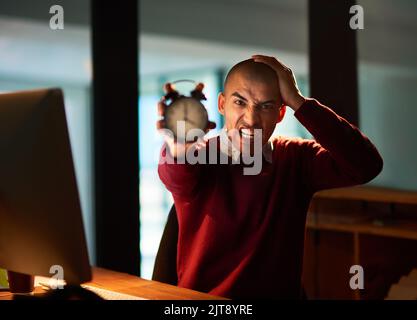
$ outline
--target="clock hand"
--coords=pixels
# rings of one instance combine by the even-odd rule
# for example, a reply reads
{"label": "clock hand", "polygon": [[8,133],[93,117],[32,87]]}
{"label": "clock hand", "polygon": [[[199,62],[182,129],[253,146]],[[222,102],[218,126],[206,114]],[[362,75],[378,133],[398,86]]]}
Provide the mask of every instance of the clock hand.
{"label": "clock hand", "polygon": [[187,123],[188,122],[196,126],[198,124],[196,122],[189,119],[187,119]]}
{"label": "clock hand", "polygon": [[187,118],[188,111],[188,107],[186,103],[184,111],[184,121],[187,121],[188,117]]}

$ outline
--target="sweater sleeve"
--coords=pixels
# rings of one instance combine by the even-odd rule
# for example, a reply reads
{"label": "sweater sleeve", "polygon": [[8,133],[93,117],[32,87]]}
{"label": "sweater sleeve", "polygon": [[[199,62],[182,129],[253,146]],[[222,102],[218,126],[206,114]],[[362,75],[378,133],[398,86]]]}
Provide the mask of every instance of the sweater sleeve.
{"label": "sweater sleeve", "polygon": [[383,166],[383,162],[382,158],[373,144],[357,127],[351,124],[345,119],[337,114],[332,110],[313,99],[307,99],[305,103],[293,114],[313,136],[315,140],[307,140],[303,145],[303,158],[302,162],[303,174],[306,178],[306,182],[313,192],[325,189],[350,186],[367,183],[378,175],[381,171]]}
{"label": "sweater sleeve", "polygon": [[201,165],[197,163],[197,164],[181,163],[174,159],[168,150],[167,145],[164,143],[160,155],[160,160],[158,166],[158,173],[161,180],[166,187],[172,194],[176,198],[181,199],[186,201],[192,198],[195,194],[201,172]]}

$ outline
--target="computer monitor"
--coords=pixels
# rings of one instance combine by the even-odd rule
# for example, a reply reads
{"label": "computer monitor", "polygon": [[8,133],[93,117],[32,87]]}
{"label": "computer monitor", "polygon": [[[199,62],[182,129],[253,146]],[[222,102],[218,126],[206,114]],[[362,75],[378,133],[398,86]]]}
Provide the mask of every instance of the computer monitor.
{"label": "computer monitor", "polygon": [[76,285],[91,280],[91,268],[89,263],[81,209],[73,162],[62,91],[58,89],[43,89],[0,94],[0,267],[12,271],[31,275],[52,276],[50,272],[51,267],[57,265],[63,268],[65,282]]}

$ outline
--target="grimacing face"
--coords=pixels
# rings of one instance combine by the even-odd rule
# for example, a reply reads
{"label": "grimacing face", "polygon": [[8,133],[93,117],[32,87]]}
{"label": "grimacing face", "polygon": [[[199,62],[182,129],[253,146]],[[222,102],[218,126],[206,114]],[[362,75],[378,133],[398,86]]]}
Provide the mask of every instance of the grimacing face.
{"label": "grimacing face", "polygon": [[238,139],[239,143],[237,147],[243,153],[242,134],[246,141],[253,141],[253,135],[254,129],[262,129],[262,145],[266,144],[274,131],[276,124],[282,120],[285,114],[285,106],[283,106],[278,83],[276,79],[264,78],[260,77],[254,78],[242,72],[238,72],[231,77],[225,86],[224,92],[220,93],[218,97],[218,109],[225,119],[225,126],[228,132],[238,132]]}

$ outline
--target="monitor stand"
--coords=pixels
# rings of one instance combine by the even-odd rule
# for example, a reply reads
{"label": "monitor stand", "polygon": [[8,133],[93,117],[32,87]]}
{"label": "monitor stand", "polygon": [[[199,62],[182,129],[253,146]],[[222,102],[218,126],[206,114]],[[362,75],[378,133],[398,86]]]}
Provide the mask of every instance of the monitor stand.
{"label": "monitor stand", "polygon": [[61,289],[51,289],[45,292],[35,292],[34,283],[34,276],[16,272],[8,271],[9,289],[5,289],[14,294],[13,296],[13,300],[26,300],[30,299],[55,300],[104,300],[93,292],[76,285],[66,285]]}
{"label": "monitor stand", "polygon": [[8,273],[9,291],[15,294],[25,294],[23,295],[31,294],[34,290],[34,276],[12,271],[8,271]]}

